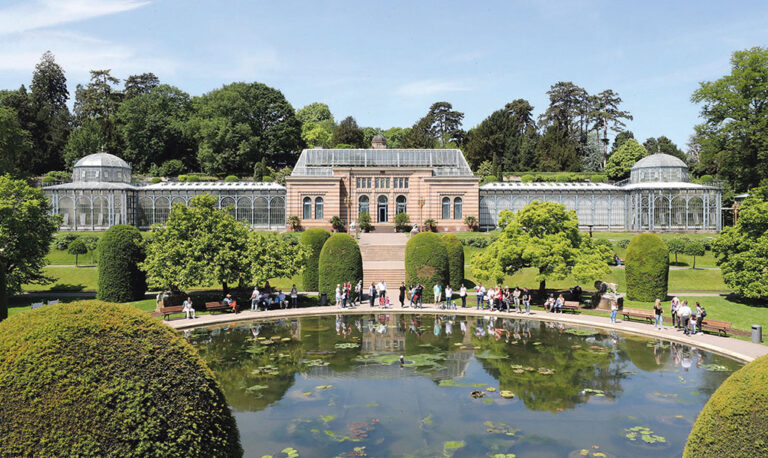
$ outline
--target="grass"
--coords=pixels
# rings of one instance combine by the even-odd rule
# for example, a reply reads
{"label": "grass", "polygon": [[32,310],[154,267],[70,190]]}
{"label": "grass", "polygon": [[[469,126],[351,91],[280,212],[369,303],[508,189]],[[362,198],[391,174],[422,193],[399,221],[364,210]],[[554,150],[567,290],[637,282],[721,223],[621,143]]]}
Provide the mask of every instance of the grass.
{"label": "grass", "polygon": [[54,279],[52,283],[45,285],[32,284],[22,286],[23,292],[39,292],[60,291],[73,292],[88,291],[93,292],[97,290],[98,270],[96,267],[77,267],[73,266],[57,267],[48,266],[43,269],[44,274]]}

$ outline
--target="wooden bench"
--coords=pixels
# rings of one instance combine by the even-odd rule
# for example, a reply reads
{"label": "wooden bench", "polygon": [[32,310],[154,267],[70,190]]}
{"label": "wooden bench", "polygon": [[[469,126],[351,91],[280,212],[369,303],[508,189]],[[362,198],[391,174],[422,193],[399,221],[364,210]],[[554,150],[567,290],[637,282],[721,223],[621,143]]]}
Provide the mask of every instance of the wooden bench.
{"label": "wooden bench", "polygon": [[183,311],[183,307],[184,306],[180,305],[179,306],[175,306],[163,307],[160,308],[160,312],[163,316],[163,319],[166,320],[170,317],[169,316],[175,313],[180,313]]}
{"label": "wooden bench", "polygon": [[563,305],[561,310],[564,314],[564,312],[569,312],[574,313],[574,314],[580,310],[580,303],[577,301],[565,301]]}
{"label": "wooden bench", "polygon": [[654,311],[652,310],[635,309],[629,308],[625,308],[620,312],[628,322],[632,318],[637,318],[646,320],[650,323],[654,323],[655,319]]}
{"label": "wooden bench", "polygon": [[704,318],[701,325],[701,331],[705,330],[714,331],[726,337],[727,337],[728,333],[732,331],[732,323],[730,322],[715,320]]}
{"label": "wooden bench", "polygon": [[206,311],[212,312],[217,311],[222,311],[230,309],[231,308],[226,305],[225,305],[220,302],[207,302],[206,301],[205,306]]}

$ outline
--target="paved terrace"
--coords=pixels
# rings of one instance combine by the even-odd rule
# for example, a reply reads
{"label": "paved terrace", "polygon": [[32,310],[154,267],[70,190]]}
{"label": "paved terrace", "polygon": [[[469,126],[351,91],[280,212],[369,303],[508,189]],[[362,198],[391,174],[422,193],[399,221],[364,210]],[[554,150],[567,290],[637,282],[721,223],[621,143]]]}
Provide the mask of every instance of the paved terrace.
{"label": "paved terrace", "polygon": [[255,312],[247,310],[234,315],[230,312],[202,315],[196,319],[176,318],[164,322],[175,329],[181,329],[251,320],[263,320],[309,316],[345,314],[390,314],[394,313],[409,314],[430,314],[466,316],[479,315],[507,318],[522,318],[607,329],[674,341],[724,355],[731,358],[747,363],[761,356],[768,354],[768,346],[711,334],[701,334],[694,336],[687,336],[667,325],[660,332],[647,322],[633,321],[620,321],[616,324],[612,324],[608,317],[579,314],[554,314],[539,310],[532,311],[531,315],[503,312],[477,311],[474,307],[460,308],[456,310],[443,310],[426,306],[421,309],[393,307],[386,309],[379,307],[370,307],[367,303],[358,307],[342,309],[336,306],[310,307],[294,309],[285,309]]}

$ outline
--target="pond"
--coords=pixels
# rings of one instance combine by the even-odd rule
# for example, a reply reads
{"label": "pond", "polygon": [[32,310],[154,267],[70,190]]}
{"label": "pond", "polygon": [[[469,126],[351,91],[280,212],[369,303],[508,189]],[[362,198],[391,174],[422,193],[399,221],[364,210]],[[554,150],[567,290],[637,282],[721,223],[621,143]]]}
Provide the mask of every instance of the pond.
{"label": "pond", "polygon": [[370,456],[611,457],[680,456],[695,418],[714,391],[741,363],[689,346],[613,332],[567,326],[560,323],[487,317],[380,314],[331,316],[231,324],[183,331],[217,375],[236,418],[246,456]]}

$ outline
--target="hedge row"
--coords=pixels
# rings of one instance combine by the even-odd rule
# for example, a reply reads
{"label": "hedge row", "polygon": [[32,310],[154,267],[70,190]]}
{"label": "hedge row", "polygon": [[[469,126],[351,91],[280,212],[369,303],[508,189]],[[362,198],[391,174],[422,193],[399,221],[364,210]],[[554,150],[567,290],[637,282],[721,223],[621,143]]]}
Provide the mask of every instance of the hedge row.
{"label": "hedge row", "polygon": [[143,240],[141,234],[137,228],[127,225],[117,225],[108,229],[101,238],[99,242],[98,287],[97,299],[113,302],[125,302],[143,299],[147,286],[145,273],[138,268],[138,264],[144,260]]}
{"label": "hedge row", "polygon": [[330,236],[322,247],[319,258],[319,267],[318,292],[327,294],[332,304],[334,302],[336,285],[350,282],[353,286],[363,279],[363,269],[361,252],[355,239],[345,233],[337,233]]}
{"label": "hedge row", "polygon": [[662,300],[666,299],[668,289],[669,253],[667,246],[658,235],[649,233],[635,235],[627,248],[625,259],[625,266],[627,289],[627,297],[631,300],[650,302],[658,298]]}
{"label": "hedge row", "polygon": [[465,273],[464,268],[465,263],[463,245],[455,235],[451,234],[446,234],[441,238],[445,247],[448,261],[448,273],[447,284],[451,285],[453,289],[458,290],[460,286],[463,282]]}
{"label": "hedge row", "polygon": [[424,286],[423,301],[430,302],[434,300],[432,287],[436,282],[445,285],[449,275],[448,254],[440,236],[431,232],[424,232],[411,237],[406,245],[405,257],[406,279],[406,284],[413,285],[420,283]]}
{"label": "hedge row", "polygon": [[310,254],[303,271],[302,277],[303,291],[318,291],[318,281],[319,277],[318,270],[318,263],[321,251],[325,243],[331,235],[329,231],[321,228],[312,228],[303,232],[300,238],[300,243],[309,248]]}

